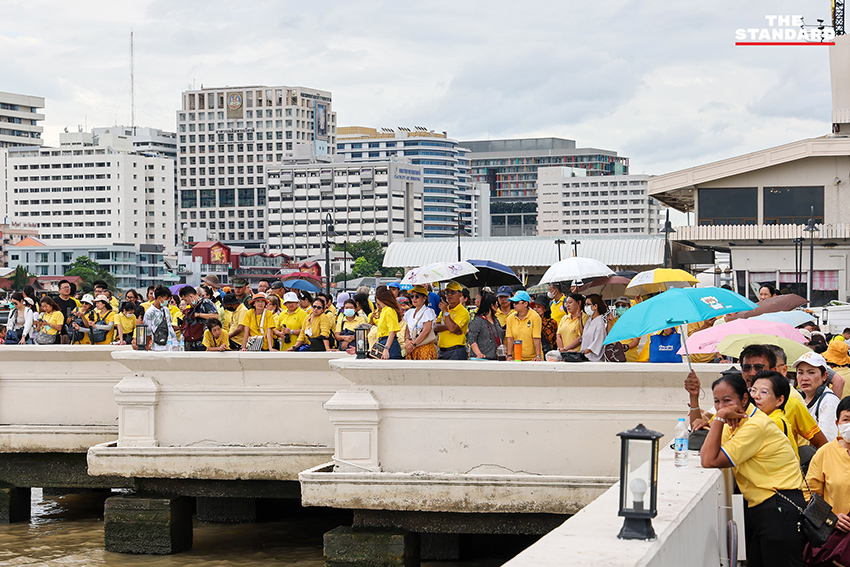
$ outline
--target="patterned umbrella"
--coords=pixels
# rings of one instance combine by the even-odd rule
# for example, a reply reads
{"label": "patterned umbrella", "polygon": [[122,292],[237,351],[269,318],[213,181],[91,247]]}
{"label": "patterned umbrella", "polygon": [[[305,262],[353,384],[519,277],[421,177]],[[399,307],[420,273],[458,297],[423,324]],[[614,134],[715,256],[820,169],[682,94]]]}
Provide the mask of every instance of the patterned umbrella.
{"label": "patterned umbrella", "polygon": [[416,285],[430,283],[453,280],[458,277],[477,273],[478,269],[468,262],[442,262],[434,263],[410,270],[400,282],[402,284]]}

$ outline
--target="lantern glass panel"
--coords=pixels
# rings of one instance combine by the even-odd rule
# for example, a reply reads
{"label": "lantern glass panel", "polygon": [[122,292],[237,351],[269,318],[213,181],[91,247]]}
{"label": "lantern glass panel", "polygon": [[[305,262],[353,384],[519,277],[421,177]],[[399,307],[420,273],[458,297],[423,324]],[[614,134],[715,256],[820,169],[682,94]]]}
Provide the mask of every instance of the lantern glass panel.
{"label": "lantern glass panel", "polygon": [[623,511],[637,513],[648,512],[651,507],[650,499],[652,484],[652,453],[653,441],[646,439],[626,439],[628,460],[625,466],[624,477],[621,487],[621,499],[623,503]]}

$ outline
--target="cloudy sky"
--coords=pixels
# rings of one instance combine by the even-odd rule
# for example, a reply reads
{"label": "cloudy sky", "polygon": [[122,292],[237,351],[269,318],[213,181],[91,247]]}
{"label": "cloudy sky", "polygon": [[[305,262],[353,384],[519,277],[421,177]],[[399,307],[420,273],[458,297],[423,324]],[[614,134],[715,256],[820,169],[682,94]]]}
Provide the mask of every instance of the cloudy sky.
{"label": "cloudy sky", "polygon": [[191,87],[253,84],[310,86],[331,91],[340,125],[429,127],[461,140],[552,135],[576,140],[579,146],[611,149],[631,158],[632,173],[659,174],[828,132],[830,119],[828,48],[820,46],[786,47],[735,47],[735,29],[767,27],[766,14],[801,14],[807,23],[829,18],[829,1],[716,0],[712,2],[532,0],[432,0],[425,2],[352,0],[315,2],[281,0],[232,2],[159,0],[126,2],[4,0],[0,32],[0,90],[46,97],[45,141],[56,146],[61,129],[130,123],[129,34],[136,32],[136,124],[173,130],[181,91]]}

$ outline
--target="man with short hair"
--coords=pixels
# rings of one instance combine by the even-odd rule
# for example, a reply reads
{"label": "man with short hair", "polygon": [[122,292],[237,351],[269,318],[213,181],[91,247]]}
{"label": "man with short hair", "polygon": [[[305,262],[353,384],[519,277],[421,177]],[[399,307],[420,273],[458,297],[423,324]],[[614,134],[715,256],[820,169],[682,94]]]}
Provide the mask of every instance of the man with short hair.
{"label": "man with short hair", "polygon": [[850,327],[846,327],[842,332],[842,336],[844,337],[845,341],[850,341]]}
{"label": "man with short hair", "polygon": [[515,312],[509,300],[509,298],[513,296],[513,289],[509,286],[505,285],[498,288],[496,295],[499,304],[496,313],[496,317],[501,327],[505,330],[508,316]]}
{"label": "man with short hair", "polygon": [[120,304],[117,298],[113,297],[109,290],[108,285],[104,280],[97,280],[93,282],[93,286],[95,291],[95,297],[102,295],[106,295],[109,299],[109,302],[111,306],[113,311],[117,311]]}
{"label": "man with short hair", "polygon": [[270,284],[269,280],[265,279],[261,279],[258,283],[258,293],[261,293],[266,294],[270,288]]}
{"label": "man with short hair", "polygon": [[[182,300],[186,301],[188,305],[187,309],[183,311],[184,324],[182,326],[181,332],[185,335],[190,325],[205,325],[208,320],[215,319],[219,317],[218,311],[213,303],[209,300],[205,298],[201,298],[193,287],[189,286],[184,286],[179,291],[179,296]],[[201,332],[199,339],[191,341],[185,338],[184,347],[186,351],[204,351],[207,349],[203,344],[203,332]]]}
{"label": "man with short hair", "polygon": [[[156,331],[164,319],[168,330],[168,339],[176,341],[176,335],[171,324],[171,315],[168,307],[168,303],[172,295],[169,289],[161,285],[154,289],[154,300],[144,314],[143,321],[147,328],[149,336],[153,338]],[[167,343],[159,346],[155,341],[151,340],[149,345],[144,346],[147,350],[158,351],[163,351],[167,350]],[[137,339],[133,338],[133,344],[135,345]]]}
{"label": "man with short hair", "polygon": [[240,350],[242,345],[242,338],[245,326],[242,323],[244,317],[247,312],[245,305],[233,294],[226,294],[222,299],[222,304],[225,310],[225,323],[229,337],[231,350]]}
{"label": "man with short hair", "polygon": [[547,295],[550,299],[550,303],[549,306],[551,314],[551,318],[560,324],[560,321],[567,312],[565,304],[566,298],[561,288],[562,284],[558,282],[549,283],[549,289]]}
{"label": "man with short hair", "polygon": [[438,335],[438,343],[439,351],[438,358],[452,360],[468,360],[468,354],[466,348],[466,336],[470,319],[468,311],[461,303],[461,295],[462,285],[452,280],[444,288],[445,297],[439,304],[440,313],[436,320],[434,330]]}
{"label": "man with short hair", "polygon": [[[785,409],[786,419],[793,430],[798,441],[798,446],[810,443],[817,448],[828,442],[826,438],[809,412],[799,393],[795,388],[791,388],[791,394],[786,402]],[[764,370],[779,371],[777,357],[770,345],[755,344],[745,347],[740,355],[742,375],[748,388],[752,387],[754,376]],[[685,388],[690,395],[690,418],[692,430],[697,430],[706,425],[710,418],[699,409],[700,380],[692,370],[685,381]]]}
{"label": "man with short hair", "polygon": [[247,311],[249,306],[248,303],[253,295],[247,280],[243,278],[237,278],[233,280],[233,290],[236,297],[245,307]]}
{"label": "man with short hair", "polygon": [[281,304],[284,294],[285,296],[286,291],[285,287],[281,281],[276,281],[269,287],[269,294],[277,295],[281,300]]}
{"label": "man with short hair", "polygon": [[398,299],[400,291],[401,291],[399,282],[394,281],[388,283],[387,286],[388,289],[396,299]]}
{"label": "man with short hair", "polygon": [[80,307],[80,303],[73,295],[75,291],[75,285],[65,279],[59,281],[59,296],[54,299],[59,307],[63,317],[62,324],[63,326],[60,332],[60,340],[61,344],[70,344],[70,339],[67,333],[65,323],[70,313]]}
{"label": "man with short hair", "polygon": [[507,317],[506,326],[506,352],[508,360],[514,360],[514,347],[515,341],[521,341],[522,348],[521,361],[533,360],[537,361],[542,360],[542,344],[541,340],[542,326],[542,320],[539,314],[530,307],[531,297],[526,291],[518,291],[509,300],[515,310]]}

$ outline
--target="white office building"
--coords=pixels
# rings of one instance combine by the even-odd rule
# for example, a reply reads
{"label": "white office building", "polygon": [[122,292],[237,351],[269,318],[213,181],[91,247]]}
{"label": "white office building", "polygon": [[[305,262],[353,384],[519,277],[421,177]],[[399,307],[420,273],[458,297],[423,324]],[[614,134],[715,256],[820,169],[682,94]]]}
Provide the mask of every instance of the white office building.
{"label": "white office building", "polygon": [[[111,126],[92,129],[92,135],[104,141],[111,137],[123,137],[130,140],[133,150],[138,153],[157,154],[176,159],[177,155],[177,134],[159,129],[143,127]],[[99,145],[107,145],[105,142]]]}
{"label": "white office building", "polygon": [[267,220],[265,169],[293,155],[296,144],[310,144],[313,154],[320,156],[334,155],[336,145],[336,115],[332,110],[331,92],[302,87],[272,86],[243,86],[220,88],[204,88],[183,92],[181,109],[177,111],[178,145],[177,157],[178,211],[181,232],[205,230],[227,245],[262,249],[266,244],[268,231]]}
{"label": "white office building", "polygon": [[423,235],[423,168],[403,158],[377,160],[366,163],[335,162],[326,157],[287,158],[280,164],[269,166],[267,171],[268,195],[268,243],[270,251],[286,253],[298,261],[324,252],[328,224],[332,224],[336,236],[331,239],[336,243],[376,239],[383,244]]}
{"label": "white office building", "polygon": [[72,246],[84,241],[89,245],[121,243],[159,245],[169,251],[175,248],[174,192],[174,161],[166,157],[151,157],[107,147],[82,144],[72,139],[70,145],[57,148],[9,148],[6,175],[8,217],[16,221],[37,224],[40,238],[48,245]]}
{"label": "white office building", "polygon": [[353,126],[340,128],[338,132],[337,153],[349,162],[374,162],[400,157],[408,158],[413,165],[421,165],[423,170],[424,204],[424,237],[446,237],[457,233],[459,225],[468,233],[480,224],[472,220],[472,186],[468,150],[460,147],[457,141],[448,137],[446,132],[437,132],[420,127],[410,129],[401,127],[394,129]]}
{"label": "white office building", "polygon": [[0,92],[0,148],[22,146],[43,146],[42,134],[44,128],[38,123],[44,120],[45,115],[37,111],[44,107],[45,99],[41,97],[24,95],[4,92]]}
{"label": "white office building", "polygon": [[648,175],[625,175],[587,176],[584,169],[568,167],[544,167],[537,170],[538,231],[540,235],[617,234],[657,234],[664,225],[663,208],[655,199],[648,197]]}

